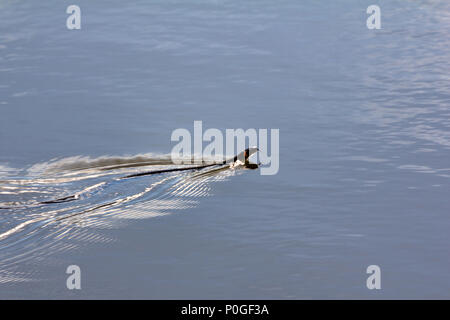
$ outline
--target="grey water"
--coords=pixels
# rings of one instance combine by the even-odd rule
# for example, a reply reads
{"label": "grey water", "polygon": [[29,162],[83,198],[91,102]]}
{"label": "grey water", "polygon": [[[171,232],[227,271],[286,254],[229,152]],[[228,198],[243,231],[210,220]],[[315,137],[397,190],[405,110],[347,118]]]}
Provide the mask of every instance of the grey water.
{"label": "grey water", "polygon": [[[450,196],[450,3],[446,1],[375,1],[381,10],[381,30],[366,28],[367,8],[374,1],[252,1],[195,0],[179,1],[43,1],[0,0],[0,208],[0,298],[132,299],[363,299],[450,298]],[[192,129],[194,120],[202,120],[204,128],[279,128],[280,168],[276,175],[261,175],[259,169],[228,168],[170,173],[119,180],[122,175],[170,167],[171,133],[178,128]],[[76,3],[81,9],[81,30],[67,30],[67,5]],[[381,289],[368,290],[366,268],[377,264],[381,271]],[[67,290],[68,265],[81,267],[81,290]],[[41,202],[75,195],[76,200],[45,205]]]}

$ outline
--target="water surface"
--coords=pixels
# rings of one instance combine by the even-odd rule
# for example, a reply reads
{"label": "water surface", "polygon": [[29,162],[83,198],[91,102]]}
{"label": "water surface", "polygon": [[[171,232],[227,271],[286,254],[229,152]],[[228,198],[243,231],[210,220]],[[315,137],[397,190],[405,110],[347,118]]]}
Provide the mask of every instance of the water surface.
{"label": "water surface", "polygon": [[[76,1],[82,11],[82,30],[66,29],[66,4],[51,0],[39,5],[23,1],[0,1],[0,205],[0,298],[273,298],[277,299],[322,298],[449,298],[449,259],[450,95],[450,8],[447,1],[378,1],[382,14],[382,30],[368,30],[366,25],[368,1],[319,2],[315,1],[134,1]],[[202,120],[205,128],[280,128],[280,173],[263,177],[258,170],[226,170],[197,178],[194,173],[167,174],[130,180],[115,180],[123,174],[171,165],[157,161],[166,159],[172,147],[170,135],[177,128],[193,129],[193,120]],[[67,290],[65,269],[74,263],[82,269],[82,291]],[[366,289],[366,268],[373,263],[382,269],[382,291]],[[75,194],[78,200],[43,206],[38,203]],[[145,162],[145,166],[113,166]]]}

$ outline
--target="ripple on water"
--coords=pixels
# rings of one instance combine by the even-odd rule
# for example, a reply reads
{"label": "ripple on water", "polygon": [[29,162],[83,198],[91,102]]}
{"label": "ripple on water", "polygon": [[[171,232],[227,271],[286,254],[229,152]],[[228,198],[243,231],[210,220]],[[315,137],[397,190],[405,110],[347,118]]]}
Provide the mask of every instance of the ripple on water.
{"label": "ripple on water", "polygon": [[[138,155],[130,157],[103,157],[95,159],[78,157],[57,160],[32,166],[28,171],[28,175],[9,180],[3,179],[0,183],[0,247],[1,267],[0,282],[27,281],[26,275],[11,271],[19,264],[23,264],[53,254],[77,248],[80,244],[95,243],[107,243],[114,241],[103,234],[100,230],[120,227],[133,219],[146,219],[170,214],[177,211],[198,206],[200,198],[211,195],[211,183],[226,180],[231,176],[244,171],[226,166],[220,166],[192,171],[182,171],[124,179],[117,179],[127,174],[139,172],[144,166],[146,171],[174,168],[168,157],[156,157]],[[59,202],[47,202],[57,198],[66,199]]]}

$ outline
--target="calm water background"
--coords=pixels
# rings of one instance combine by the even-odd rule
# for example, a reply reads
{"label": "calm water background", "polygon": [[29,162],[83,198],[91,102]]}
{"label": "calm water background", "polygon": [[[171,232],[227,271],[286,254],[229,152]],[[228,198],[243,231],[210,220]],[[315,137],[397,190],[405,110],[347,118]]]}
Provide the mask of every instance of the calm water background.
{"label": "calm water background", "polygon": [[[0,283],[0,298],[450,298],[449,216],[450,166],[450,4],[446,1],[376,1],[382,12],[382,30],[368,30],[366,9],[373,1],[132,1],[76,1],[82,12],[82,30],[67,31],[65,8],[73,2],[1,1],[0,6],[0,177],[26,177],[30,168],[53,159],[76,156],[131,155],[144,153],[167,154],[171,149],[170,135],[175,128],[192,129],[194,120],[202,120],[205,128],[280,128],[280,172],[273,176],[261,176],[258,171],[248,171],[211,184],[211,196],[200,199],[198,205],[163,216],[130,221],[123,226],[101,231],[111,242],[86,241],[72,250],[49,252],[2,270],[25,280]],[[65,268],[72,263],[82,267],[82,290],[67,291]],[[366,268],[375,263],[382,269],[382,291],[366,289]],[[0,195],[2,201],[8,201],[8,195]],[[33,247],[38,238],[25,245]],[[119,186],[116,193],[128,192]],[[1,221],[8,220],[3,211]]]}

